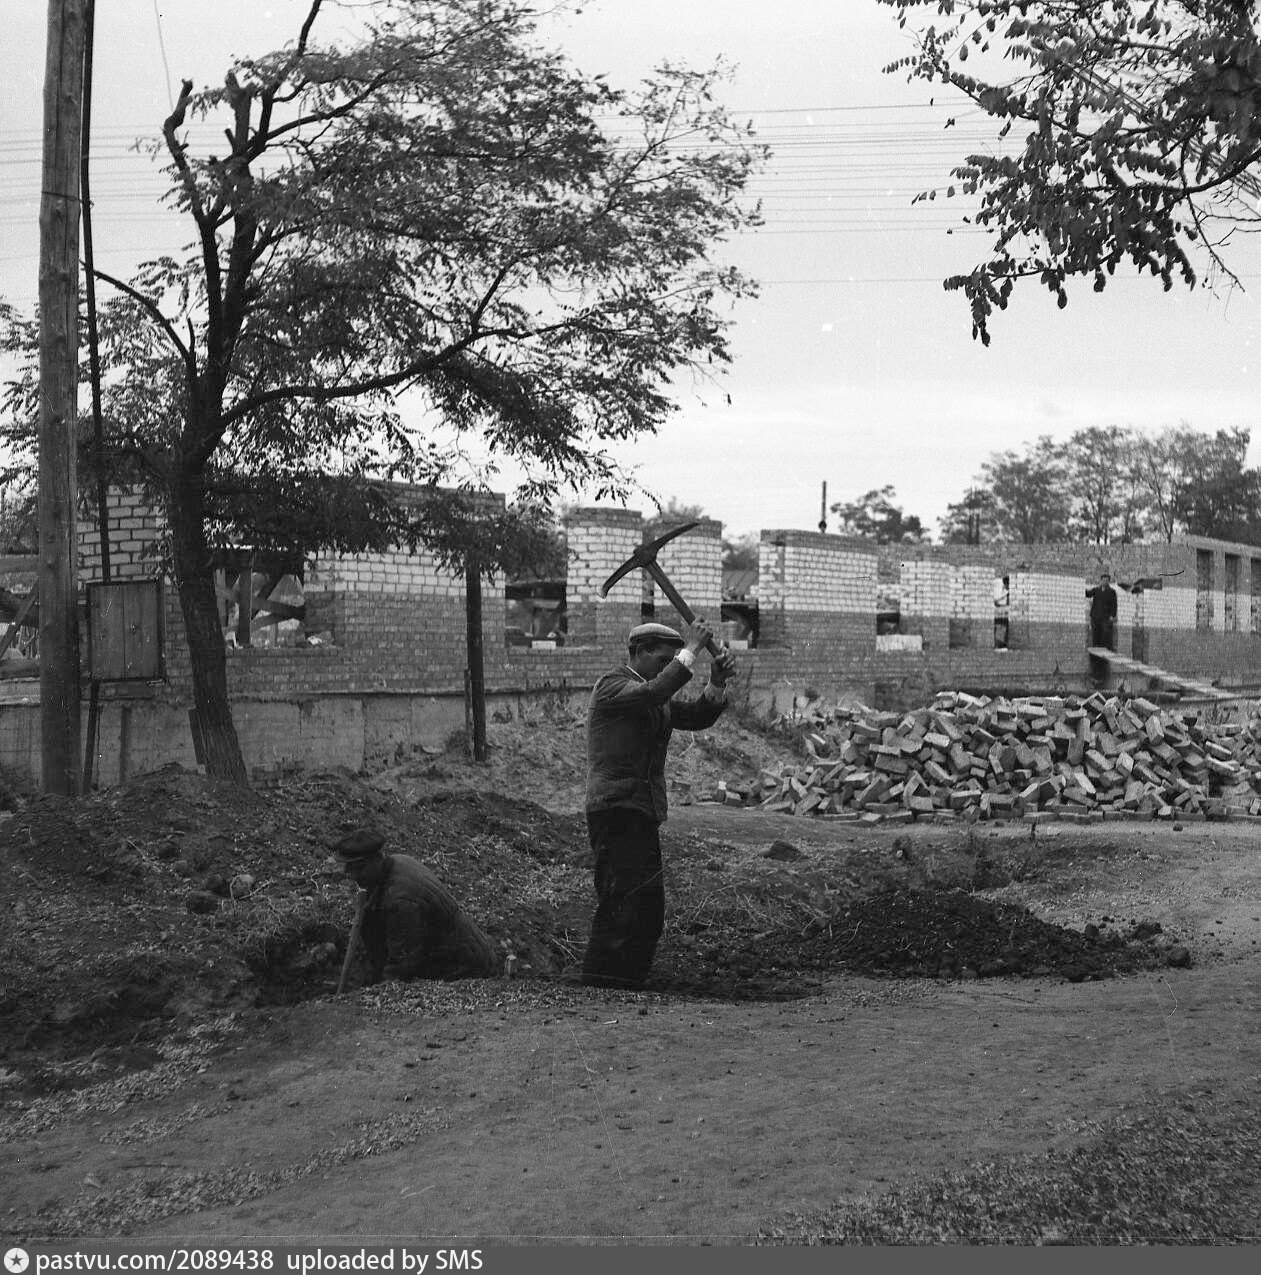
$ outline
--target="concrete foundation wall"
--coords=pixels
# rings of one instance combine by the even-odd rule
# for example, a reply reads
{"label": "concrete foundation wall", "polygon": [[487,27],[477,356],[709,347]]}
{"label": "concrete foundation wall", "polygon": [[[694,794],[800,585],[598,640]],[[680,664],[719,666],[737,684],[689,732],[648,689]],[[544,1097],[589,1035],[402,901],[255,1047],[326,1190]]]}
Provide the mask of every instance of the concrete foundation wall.
{"label": "concrete foundation wall", "polygon": [[[339,694],[280,700],[233,699],[233,715],[248,770],[255,777],[286,767],[313,769],[343,767],[356,771],[388,767],[443,748],[466,727],[465,703],[462,695],[398,695],[366,696]],[[110,701],[102,704],[93,775],[97,786],[110,786],[173,763],[192,770],[198,766],[186,704],[155,698]],[[40,710],[37,700],[28,696],[25,702],[0,702],[0,770],[35,784],[40,774]],[[539,706],[543,698],[538,695],[499,694],[488,696],[488,713],[523,715]],[[570,711],[582,707],[588,691],[558,693],[553,703]]]}

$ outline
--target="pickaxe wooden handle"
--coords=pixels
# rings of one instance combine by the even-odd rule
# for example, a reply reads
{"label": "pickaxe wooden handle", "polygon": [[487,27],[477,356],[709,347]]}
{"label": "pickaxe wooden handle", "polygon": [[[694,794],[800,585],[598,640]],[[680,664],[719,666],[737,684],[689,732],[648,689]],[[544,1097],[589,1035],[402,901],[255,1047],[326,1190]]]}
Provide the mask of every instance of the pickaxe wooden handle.
{"label": "pickaxe wooden handle", "polygon": [[[643,567],[659,586],[686,624],[694,623],[695,614],[675,588],[657,562],[653,560]],[[721,655],[721,648],[712,636],[705,644],[711,655]]]}
{"label": "pickaxe wooden handle", "polygon": [[341,994],[344,990],[350,968],[359,944],[370,892],[360,889],[357,894],[356,910],[348,940],[336,993]]}

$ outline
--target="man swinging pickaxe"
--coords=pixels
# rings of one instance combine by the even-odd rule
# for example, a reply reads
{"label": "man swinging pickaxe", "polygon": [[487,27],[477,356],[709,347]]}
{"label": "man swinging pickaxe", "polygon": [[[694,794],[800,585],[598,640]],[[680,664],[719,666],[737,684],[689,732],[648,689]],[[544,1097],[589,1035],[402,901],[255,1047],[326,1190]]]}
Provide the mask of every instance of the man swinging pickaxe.
{"label": "man swinging pickaxe", "polygon": [[[599,589],[600,596],[605,597],[616,583],[629,572],[637,568],[644,569],[658,585],[686,624],[693,624],[696,619],[695,614],[675,588],[658,562],[657,555],[662,546],[699,525],[694,521],[676,527],[649,543],[637,546],[631,557],[614,571]],[[705,644],[712,656],[722,655],[722,649],[711,635]]]}
{"label": "man swinging pickaxe", "polygon": [[[607,579],[600,591],[602,597],[630,570],[642,567],[658,583],[685,622],[684,634],[659,623],[637,624],[628,635],[628,660],[599,679],[592,690],[587,723],[587,783],[585,809],[593,857],[597,906],[582,967],[582,981],[590,985],[633,990],[644,987],[664,923],[665,899],[659,827],[667,816],[666,756],[673,729],[700,731],[714,725],[726,706],[726,683],[734,671],[734,657],[720,647],[708,625],[697,619],[655,560],[660,547],[698,524],[688,523],[641,547]],[[680,700],[673,698],[690,679],[693,662],[702,648],[711,651],[709,683],[698,699]]]}

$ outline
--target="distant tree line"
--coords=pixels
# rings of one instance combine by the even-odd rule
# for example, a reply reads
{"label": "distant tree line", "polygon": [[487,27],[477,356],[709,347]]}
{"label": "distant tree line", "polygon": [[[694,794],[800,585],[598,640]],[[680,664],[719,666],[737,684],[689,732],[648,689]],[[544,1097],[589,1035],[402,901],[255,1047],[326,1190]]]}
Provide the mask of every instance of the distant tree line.
{"label": "distant tree line", "polygon": [[[1191,534],[1261,545],[1261,470],[1245,464],[1251,431],[1225,428],[1209,434],[1184,425],[1154,434],[1117,426],[1083,428],[1061,442],[1044,435],[1016,450],[991,453],[959,500],[950,504],[938,524],[940,544],[1038,543],[1120,544],[1171,540],[1177,534]],[[835,519],[828,531],[884,544],[928,543],[933,537],[920,518],[899,506],[895,487],[889,484],[827,507]],[[683,523],[706,518],[704,507],[671,497],[644,521],[644,540],[650,540]],[[758,562],[758,533],[722,537],[724,570],[756,569]],[[548,574],[564,575],[563,529],[557,528]]]}
{"label": "distant tree line", "polygon": [[[950,504],[939,523],[940,541],[946,544],[1027,543],[1065,543],[1120,544],[1171,539],[1179,533],[1261,544],[1261,470],[1245,464],[1251,433],[1245,429],[1224,429],[1211,434],[1182,426],[1154,434],[1113,426],[1084,428],[1062,442],[1044,435],[1020,449],[992,453],[959,500]],[[931,538],[918,517],[906,514],[897,503],[894,486],[888,485],[829,507],[837,517],[836,532],[885,544],[926,542]]]}
{"label": "distant tree line", "polygon": [[939,523],[943,543],[1022,542],[1119,544],[1172,539],[1177,533],[1248,542],[1261,540],[1261,471],[1245,464],[1251,434],[1245,429],[1222,429],[1210,434],[1183,426],[1152,434],[1114,426],[1082,429],[1061,443],[1045,435],[1018,451],[991,454],[973,484]]}

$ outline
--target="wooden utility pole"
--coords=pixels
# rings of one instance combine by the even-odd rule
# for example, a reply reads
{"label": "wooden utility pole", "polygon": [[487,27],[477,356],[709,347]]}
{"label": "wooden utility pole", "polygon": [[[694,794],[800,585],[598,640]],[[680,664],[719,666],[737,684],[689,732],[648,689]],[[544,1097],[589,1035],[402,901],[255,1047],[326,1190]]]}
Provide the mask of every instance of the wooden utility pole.
{"label": "wooden utility pole", "polygon": [[40,222],[39,302],[40,310],[39,511],[40,670],[42,785],[45,791],[69,796],[78,793],[81,712],[76,569],[76,455],[80,185],[79,180],[84,62],[85,0],[49,0],[44,109],[44,136]]}

